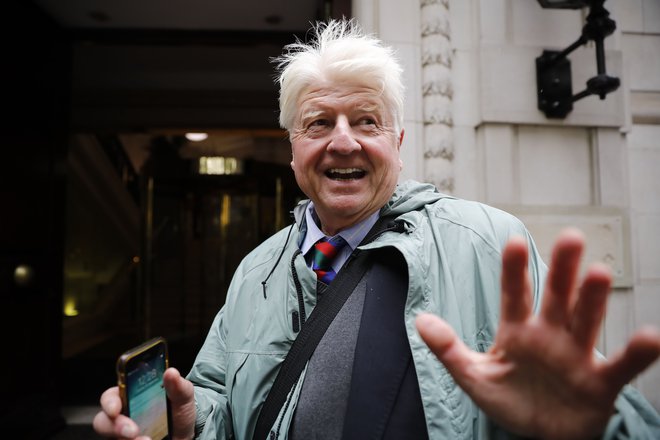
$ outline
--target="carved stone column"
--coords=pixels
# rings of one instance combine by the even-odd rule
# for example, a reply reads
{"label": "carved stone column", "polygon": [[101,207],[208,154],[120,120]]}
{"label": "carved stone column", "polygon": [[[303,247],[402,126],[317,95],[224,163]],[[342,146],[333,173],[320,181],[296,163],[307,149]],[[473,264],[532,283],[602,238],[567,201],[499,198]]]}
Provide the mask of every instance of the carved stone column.
{"label": "carved stone column", "polygon": [[453,93],[451,77],[451,67],[452,51],[450,43],[449,0],[421,0],[422,82],[423,114],[424,130],[424,179],[428,182],[435,184],[441,192],[453,193],[454,185],[453,165],[454,153],[452,130],[453,123],[452,114],[452,99]]}

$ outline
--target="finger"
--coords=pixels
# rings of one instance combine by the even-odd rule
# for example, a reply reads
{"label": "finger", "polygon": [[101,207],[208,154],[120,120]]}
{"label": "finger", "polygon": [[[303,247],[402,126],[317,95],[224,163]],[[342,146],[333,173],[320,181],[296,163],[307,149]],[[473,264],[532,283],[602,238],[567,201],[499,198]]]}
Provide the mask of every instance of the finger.
{"label": "finger", "polygon": [[578,345],[590,351],[594,346],[606,309],[607,297],[610,289],[611,279],[610,269],[605,264],[595,264],[589,269],[579,293],[572,320],[571,331]]}
{"label": "finger", "polygon": [[181,376],[178,370],[174,368],[168,368],[164,374],[163,383],[171,403],[172,407],[173,438],[190,438],[194,435],[194,430],[196,414],[194,395],[194,387],[192,383]]}
{"label": "finger", "polygon": [[652,327],[647,327],[639,330],[634,334],[624,351],[614,356],[606,366],[604,373],[608,382],[616,384],[619,388],[631,381],[634,377],[645,369],[655,361],[660,355],[660,331]]}
{"label": "finger", "polygon": [[474,364],[476,352],[474,353],[458,338],[453,330],[445,321],[434,315],[427,313],[420,313],[416,319],[416,326],[419,333],[422,338],[432,351],[444,365],[456,381],[468,394],[474,386],[474,381],[469,377],[470,366]]}
{"label": "finger", "polygon": [[96,433],[104,437],[111,437],[115,438],[119,437],[124,438],[134,438],[139,434],[139,430],[136,424],[129,418],[123,415],[120,415],[115,418],[110,418],[105,412],[101,411],[94,417],[92,425]]}
{"label": "finger", "polygon": [[163,383],[170,401],[174,405],[184,405],[194,401],[194,388],[191,382],[183,378],[177,369],[173,368],[168,368],[165,372],[163,378]]}
{"label": "finger", "polygon": [[514,237],[509,240],[504,250],[503,257],[501,311],[503,321],[511,322],[522,321],[526,319],[532,312],[531,299],[531,291],[530,282],[527,273],[528,250],[526,240],[522,237]]}
{"label": "finger", "polygon": [[101,395],[100,402],[103,411],[111,418],[117,417],[121,413],[122,405],[121,399],[119,395],[119,390],[116,386],[108,389]]}
{"label": "finger", "polygon": [[548,323],[560,325],[567,325],[571,309],[580,259],[584,245],[584,238],[581,232],[573,227],[561,232],[554,247],[541,311],[541,315]]}

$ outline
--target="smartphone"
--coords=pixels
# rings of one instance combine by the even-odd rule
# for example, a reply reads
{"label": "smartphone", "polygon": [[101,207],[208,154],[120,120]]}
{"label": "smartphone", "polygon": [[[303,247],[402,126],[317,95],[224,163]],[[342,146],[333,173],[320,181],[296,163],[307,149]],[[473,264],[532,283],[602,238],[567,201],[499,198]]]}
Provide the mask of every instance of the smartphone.
{"label": "smartphone", "polygon": [[146,435],[155,440],[169,440],[171,429],[170,405],[163,384],[163,375],[168,366],[168,355],[167,344],[164,338],[159,337],[150,340],[122,354],[118,359],[116,364],[119,391],[122,402],[123,413],[135,421],[140,429],[140,435]]}

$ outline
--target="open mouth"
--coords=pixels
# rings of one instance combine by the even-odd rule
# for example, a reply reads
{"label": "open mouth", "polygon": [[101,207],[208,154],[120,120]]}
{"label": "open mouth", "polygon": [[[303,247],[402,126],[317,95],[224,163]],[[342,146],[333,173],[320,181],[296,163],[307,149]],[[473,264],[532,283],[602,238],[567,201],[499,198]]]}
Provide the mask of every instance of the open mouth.
{"label": "open mouth", "polygon": [[366,171],[356,168],[333,168],[326,171],[325,174],[328,178],[335,180],[345,180],[360,179],[366,175]]}

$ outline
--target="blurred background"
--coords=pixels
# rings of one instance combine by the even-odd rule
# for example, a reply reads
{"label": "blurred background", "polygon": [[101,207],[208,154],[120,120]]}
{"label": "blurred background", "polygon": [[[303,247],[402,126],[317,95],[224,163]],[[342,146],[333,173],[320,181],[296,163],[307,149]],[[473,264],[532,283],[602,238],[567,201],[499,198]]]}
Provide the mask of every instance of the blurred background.
{"label": "blurred background", "polygon": [[3,14],[11,35],[3,40],[3,100],[6,108],[0,227],[3,354],[2,425],[16,430],[6,438],[46,438],[68,432],[86,439],[93,435],[88,428],[73,433],[72,424],[89,425],[101,391],[117,382],[114,367],[118,354],[150,337],[162,335],[169,341],[171,364],[187,373],[215,315],[223,303],[231,275],[244,255],[271,234],[291,222],[289,212],[301,196],[290,170],[290,149],[285,132],[278,127],[277,90],[270,58],[280,54],[282,46],[305,34],[311,22],[351,14],[348,1],[305,0],[179,1],[9,1]]}

